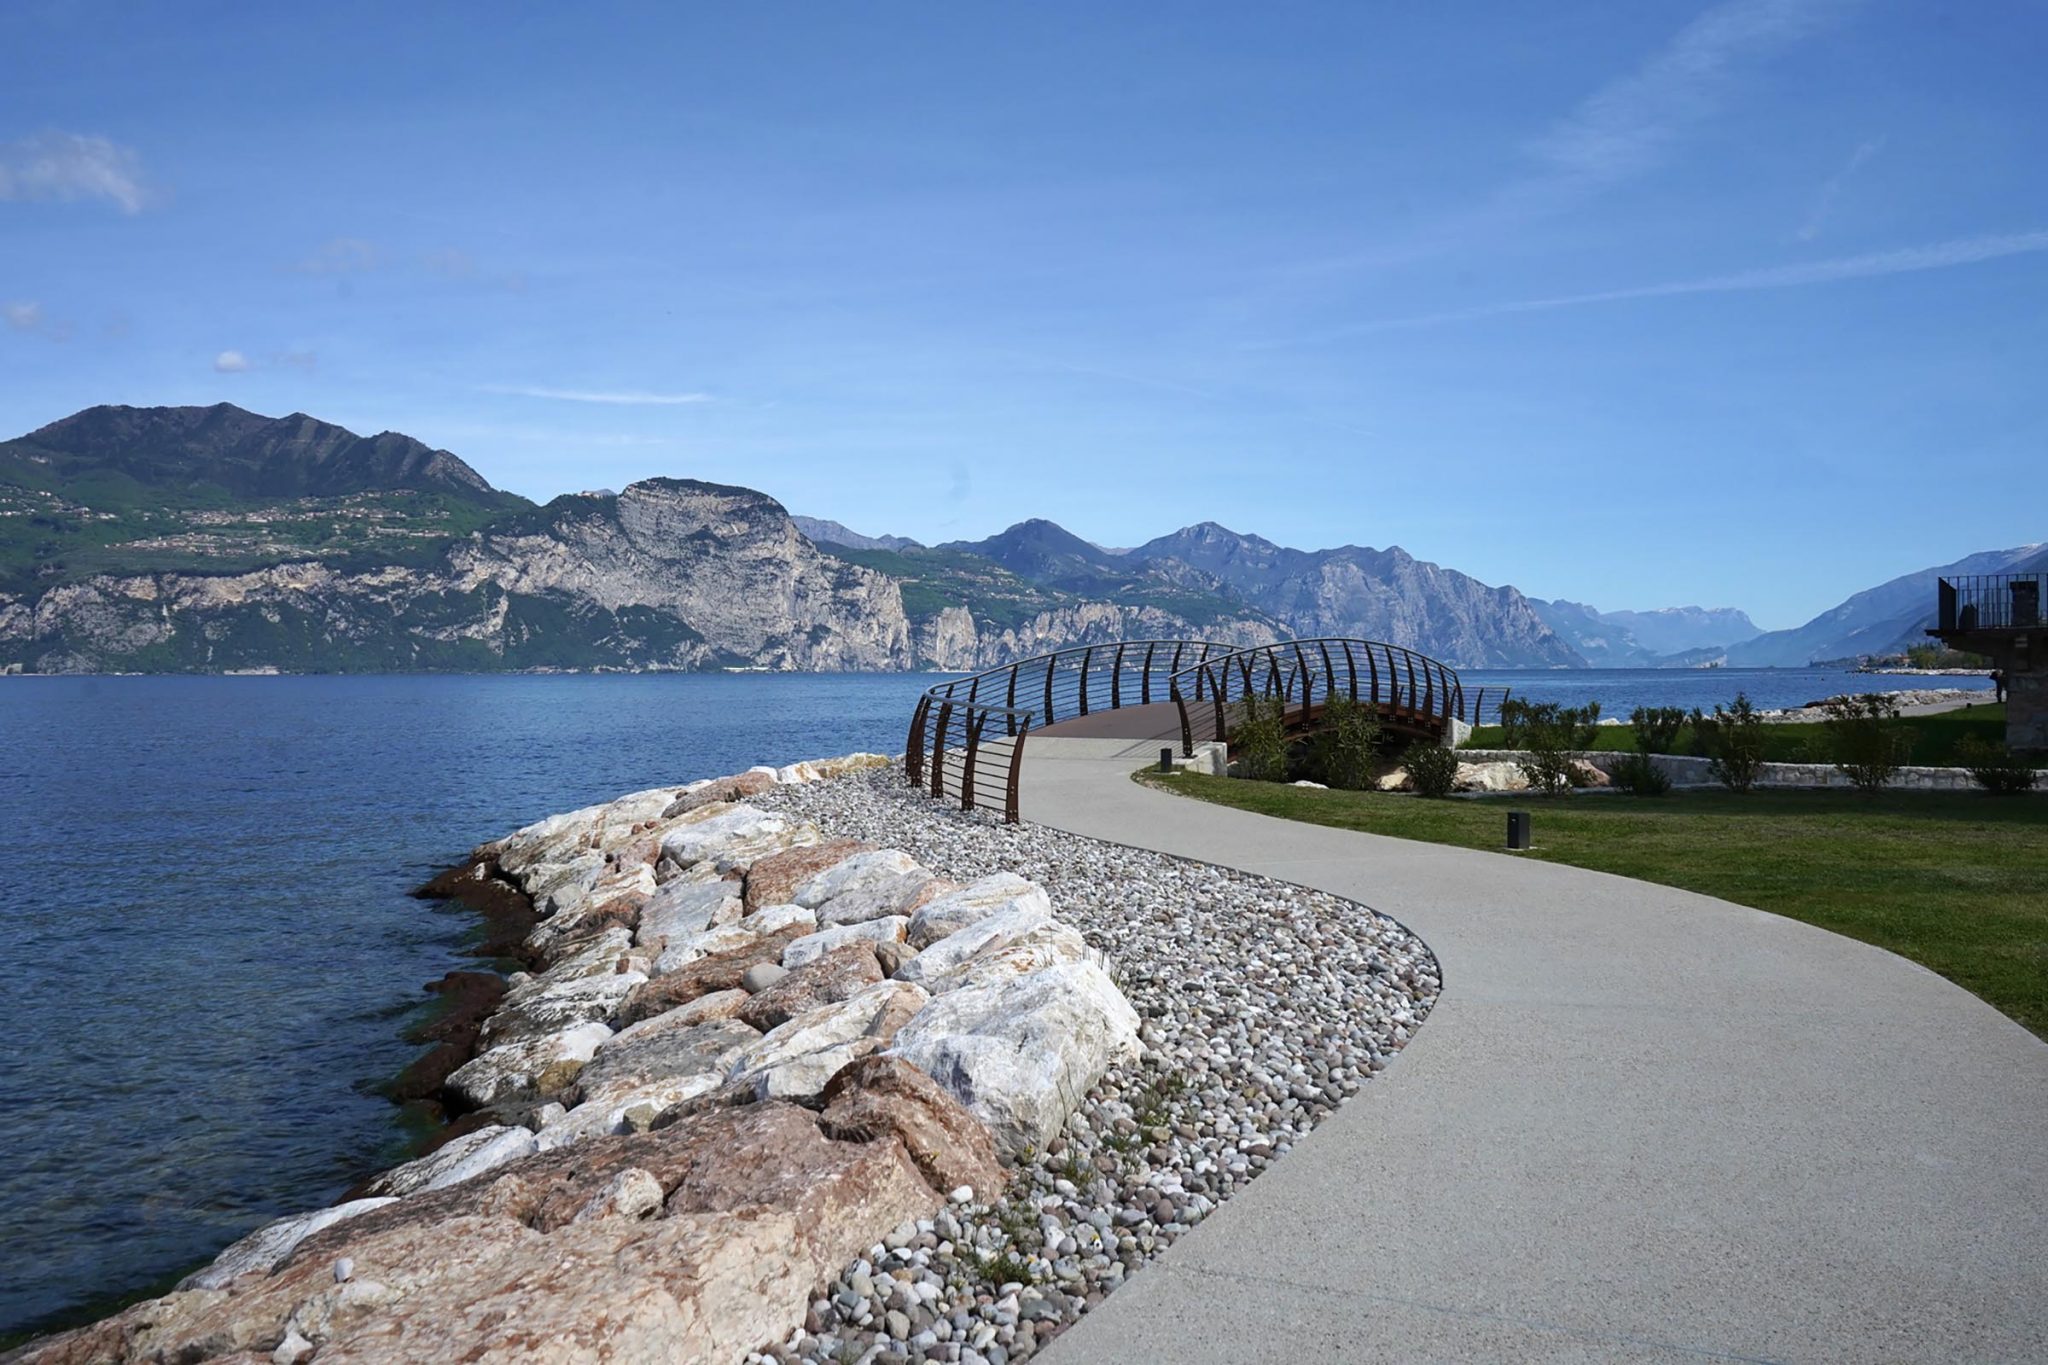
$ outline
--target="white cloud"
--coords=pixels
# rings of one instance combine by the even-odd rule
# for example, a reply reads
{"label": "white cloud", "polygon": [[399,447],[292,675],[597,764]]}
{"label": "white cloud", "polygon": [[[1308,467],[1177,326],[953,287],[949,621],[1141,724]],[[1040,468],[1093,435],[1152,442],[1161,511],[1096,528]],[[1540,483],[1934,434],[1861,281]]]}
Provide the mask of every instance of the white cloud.
{"label": "white cloud", "polygon": [[1845,165],[1823,182],[1815,194],[1805,219],[1796,236],[1800,241],[1810,241],[1817,237],[1847,182],[1871,159],[1883,148],[1883,138],[1862,142],[1853,152]]}
{"label": "white cloud", "polygon": [[49,316],[39,301],[14,301],[0,307],[0,315],[10,330],[41,336],[48,340],[61,343],[69,340],[73,329],[69,321]]}
{"label": "white cloud", "polygon": [[1950,268],[2019,255],[2048,252],[2048,230],[2024,233],[1970,238],[1836,259],[1754,269],[1720,276],[1510,302],[1442,312],[1366,322],[1326,332],[1312,340],[1330,340],[1344,336],[1605,303],[1685,295],[1783,289]]}
{"label": "white cloud", "polygon": [[1537,180],[1516,187],[1519,194],[1540,196],[1600,187],[1655,168],[1681,134],[1720,110],[1741,63],[1767,59],[1812,33],[1861,0],[1729,0],[1702,13],[1634,72],[1598,90],[1528,148],[1542,168]]}
{"label": "white cloud", "polygon": [[0,201],[40,202],[103,199],[112,202],[124,213],[137,214],[156,197],[144,180],[138,154],[105,138],[50,130],[0,144]]}
{"label": "white cloud", "polygon": [[663,393],[640,391],[597,391],[531,386],[485,385],[483,391],[497,394],[573,402],[612,405],[643,405],[666,406],[704,403],[712,401],[710,395],[698,392]]}
{"label": "white cloud", "polygon": [[219,373],[243,373],[251,369],[251,363],[241,351],[229,349],[221,351],[213,361],[213,369]]}

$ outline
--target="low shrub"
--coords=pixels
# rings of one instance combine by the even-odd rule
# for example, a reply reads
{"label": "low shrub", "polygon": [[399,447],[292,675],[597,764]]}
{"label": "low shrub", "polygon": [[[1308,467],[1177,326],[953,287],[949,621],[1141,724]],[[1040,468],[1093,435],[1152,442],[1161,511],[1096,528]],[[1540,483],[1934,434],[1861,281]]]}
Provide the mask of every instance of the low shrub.
{"label": "low shrub", "polygon": [[1516,763],[1535,790],[1554,797],[1583,782],[1577,763],[1580,752],[1592,746],[1596,739],[1600,705],[1596,702],[1581,708],[1567,708],[1558,703],[1527,704],[1521,719],[1521,742],[1517,747],[1527,750],[1527,756]]}
{"label": "low shrub", "polygon": [[1647,754],[1666,754],[1674,752],[1678,736],[1688,719],[1686,711],[1677,707],[1638,707],[1632,713],[1631,720],[1637,751]]}
{"label": "low shrub", "polygon": [[1381,722],[1376,710],[1339,693],[1328,698],[1323,715],[1323,727],[1309,746],[1309,763],[1315,778],[1333,789],[1362,790],[1371,785],[1381,737]]}
{"label": "low shrub", "polygon": [[1448,796],[1455,786],[1459,763],[1454,750],[1426,742],[1418,742],[1410,747],[1405,756],[1404,765],[1414,791],[1423,797],[1440,798]]}
{"label": "low shrub", "polygon": [[1821,722],[1833,764],[1860,790],[1870,794],[1882,789],[1893,778],[1911,749],[1911,734],[1901,722],[1899,709],[1891,699],[1878,693],[1830,698],[1822,705],[1827,718]]}
{"label": "low shrub", "polygon": [[1230,730],[1228,738],[1229,755],[1238,776],[1255,780],[1280,781],[1287,777],[1289,761],[1284,722],[1284,702],[1278,697],[1250,696],[1241,703],[1242,713]]}
{"label": "low shrub", "polygon": [[2011,752],[2005,745],[1985,741],[1976,736],[1965,736],[1956,747],[1956,755],[1969,772],[1972,780],[1989,793],[2003,795],[2024,794],[2040,784],[2044,777],[2044,771],[2028,760]]}
{"label": "low shrub", "polygon": [[1717,703],[1711,718],[1696,708],[1689,717],[1701,750],[1710,760],[1710,772],[1730,790],[1747,793],[1754,786],[1764,760],[1765,739],[1761,720],[1745,693],[1739,693],[1733,705],[1725,708]]}
{"label": "low shrub", "polygon": [[1662,796],[1670,790],[1672,783],[1670,776],[1655,760],[1648,751],[1623,755],[1609,771],[1615,786],[1625,793],[1644,796]]}

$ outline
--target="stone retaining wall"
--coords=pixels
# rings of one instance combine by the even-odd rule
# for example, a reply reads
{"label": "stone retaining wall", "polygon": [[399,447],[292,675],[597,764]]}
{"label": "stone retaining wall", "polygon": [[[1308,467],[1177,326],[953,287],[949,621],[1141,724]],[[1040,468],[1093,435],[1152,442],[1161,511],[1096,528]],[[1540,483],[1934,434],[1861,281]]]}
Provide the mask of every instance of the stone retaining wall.
{"label": "stone retaining wall", "polygon": [[[1527,789],[1516,764],[1528,755],[1520,750],[1458,750],[1462,781],[1469,781],[1480,789],[1498,791]],[[1830,763],[1763,763],[1756,786],[1768,788],[1855,790],[1853,782]],[[1965,768],[1910,766],[1899,769],[1887,789],[1914,791],[1980,791]],[[1709,758],[1666,754],[1650,756],[1659,769],[1671,776],[1675,788],[1711,788],[1723,785],[1712,775]],[[1582,754],[1582,759],[1610,778],[1617,764],[1629,754],[1597,750]],[[1476,770],[1468,776],[1467,767]]]}

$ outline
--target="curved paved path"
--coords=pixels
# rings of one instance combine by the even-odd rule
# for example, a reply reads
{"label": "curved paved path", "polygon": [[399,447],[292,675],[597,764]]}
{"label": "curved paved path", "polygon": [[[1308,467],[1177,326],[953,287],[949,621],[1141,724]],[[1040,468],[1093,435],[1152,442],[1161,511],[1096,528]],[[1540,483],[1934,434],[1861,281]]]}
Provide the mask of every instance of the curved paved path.
{"label": "curved paved path", "polygon": [[1561,866],[1275,820],[1141,788],[1127,776],[1158,748],[1112,740],[1033,741],[1023,788],[1026,819],[1322,888],[1397,916],[1433,946],[1445,973],[1443,998],[1407,1050],[1354,1100],[1050,1348],[1048,1364],[1336,1360],[2048,1360],[2048,1046],[1962,990],[1894,955],[1790,920],[1683,891]]}

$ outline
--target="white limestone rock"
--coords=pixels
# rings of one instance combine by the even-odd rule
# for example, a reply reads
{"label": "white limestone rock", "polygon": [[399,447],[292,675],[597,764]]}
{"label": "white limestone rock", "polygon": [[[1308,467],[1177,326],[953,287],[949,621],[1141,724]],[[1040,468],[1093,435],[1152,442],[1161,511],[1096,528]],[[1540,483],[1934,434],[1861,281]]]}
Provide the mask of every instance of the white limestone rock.
{"label": "white limestone rock", "polygon": [[740,927],[757,936],[776,933],[791,927],[803,927],[815,930],[819,926],[815,911],[792,904],[784,904],[763,907],[738,921]]}
{"label": "white limestone rock", "polygon": [[817,842],[818,834],[814,827],[799,824],[749,805],[737,805],[711,818],[692,823],[664,835],[660,845],[663,856],[686,868],[701,862],[711,863],[722,872],[784,848]]}
{"label": "white limestone rock", "polygon": [[886,879],[868,881],[826,901],[816,911],[818,922],[825,926],[854,923],[901,914],[908,914],[936,880],[925,868],[918,867]]}
{"label": "white limestone rock", "polygon": [[282,1219],[254,1231],[226,1248],[210,1265],[179,1281],[178,1290],[219,1289],[241,1275],[272,1272],[304,1239],[338,1222],[396,1202],[395,1196],[362,1199]]}
{"label": "white limestone rock", "polygon": [[1016,873],[998,872],[929,902],[911,914],[906,936],[910,945],[920,950],[973,924],[1007,910],[1035,907],[1047,916],[1051,914],[1050,899],[1043,888]]}
{"label": "white limestone rock", "polygon": [[926,984],[937,980],[983,952],[1001,948],[1019,936],[1053,922],[1048,900],[1041,896],[1037,898],[1020,898],[1017,903],[975,921],[932,943],[898,969],[896,975],[899,979]]}
{"label": "white limestone rock", "polygon": [[910,855],[898,849],[872,849],[854,854],[815,874],[797,886],[789,898],[791,902],[815,910],[836,898],[868,886],[891,883],[905,874],[923,869]]}
{"label": "white limestone rock", "polygon": [[1023,976],[936,996],[898,1032],[890,1051],[926,1072],[991,1129],[1001,1149],[1011,1155],[1044,1148],[1078,1103],[1114,1062],[1136,1060],[1140,1053],[1139,1018],[1107,973],[1093,961],[1057,965]]}
{"label": "white limestone rock", "polygon": [[1054,966],[1085,962],[1104,963],[1102,956],[1091,949],[1078,931],[1066,924],[1053,919],[995,946],[990,946],[937,977],[925,980],[923,984],[933,995],[1005,982]]}
{"label": "white limestone rock", "polygon": [[482,1128],[456,1138],[427,1155],[386,1172],[371,1182],[367,1190],[375,1196],[402,1196],[444,1188],[537,1151],[534,1134],[526,1128],[495,1126]]}
{"label": "white limestone rock", "polygon": [[446,1087],[471,1107],[480,1107],[522,1094],[551,1093],[569,1084],[603,1042],[612,1036],[612,1030],[601,1022],[584,1022],[551,1034],[525,1038],[484,1050],[450,1075]]}
{"label": "white limestone rock", "polygon": [[738,948],[754,941],[758,936],[737,922],[711,928],[697,934],[667,941],[654,964],[652,974],[657,977],[677,970],[704,957]]}
{"label": "white limestone rock", "polygon": [[856,941],[902,942],[909,920],[906,916],[892,916],[853,924],[836,926],[793,940],[784,949],[780,964],[792,970],[808,963],[837,947]]}
{"label": "white limestone rock", "polygon": [[885,980],[842,1001],[817,1007],[778,1025],[735,1057],[728,1072],[728,1082],[752,1086],[758,1099],[778,1098],[800,1100],[816,1096],[836,1072],[852,1061],[884,1047],[930,998],[921,987]]}
{"label": "white limestone rock", "polygon": [[641,913],[634,939],[638,946],[652,947],[665,940],[679,940],[740,919],[742,913],[741,882],[716,880],[698,882],[679,880],[658,887]]}

